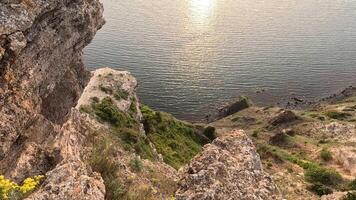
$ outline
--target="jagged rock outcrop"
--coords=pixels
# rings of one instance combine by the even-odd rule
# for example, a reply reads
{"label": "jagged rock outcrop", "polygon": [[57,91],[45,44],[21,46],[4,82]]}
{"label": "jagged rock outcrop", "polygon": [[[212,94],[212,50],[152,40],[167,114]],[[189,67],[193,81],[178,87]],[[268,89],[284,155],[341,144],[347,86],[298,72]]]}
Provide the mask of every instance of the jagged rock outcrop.
{"label": "jagged rock outcrop", "polygon": [[214,140],[213,143],[205,146],[203,152],[196,156],[184,171],[182,181],[181,179],[179,189],[176,193],[177,200],[198,200],[207,199],[225,200],[229,199],[244,200],[256,200],[281,199],[278,189],[270,177],[263,171],[259,155],[257,154],[252,142],[242,130],[235,130]]}
{"label": "jagged rock outcrop", "polygon": [[88,118],[81,115],[78,110],[73,109],[68,121],[63,126],[61,131],[54,140],[54,147],[59,150],[61,161],[56,165],[54,169],[46,173],[46,178],[41,188],[29,197],[28,199],[35,200],[58,199],[74,199],[87,200],[104,199],[105,193],[105,188],[102,177],[97,173],[93,172],[83,159],[87,153],[87,146],[91,129]]}
{"label": "jagged rock outcrop", "polygon": [[[92,76],[88,84],[78,102],[77,109],[81,111],[85,121],[86,126],[92,130],[92,141],[85,144],[91,151],[86,154],[93,169],[101,173],[104,180],[109,189],[107,190],[106,199],[169,199],[177,187],[178,173],[174,168],[164,163],[147,137],[142,122],[142,115],[139,104],[139,100],[136,94],[137,82],[135,78],[127,71],[119,71],[108,68],[102,68],[92,72]],[[109,185],[114,183],[118,184],[113,188]],[[95,157],[96,155],[103,158],[106,162],[102,162],[101,158]],[[112,191],[118,189],[122,190],[119,192]],[[110,163],[108,170],[107,163]]]}
{"label": "jagged rock outcrop", "polygon": [[[90,73],[85,69],[82,60],[82,49],[92,40],[97,30],[105,23],[102,16],[103,6],[98,0],[7,0],[0,0],[0,174],[18,182],[29,176],[46,174],[46,181],[42,188],[30,199],[53,199],[53,195],[57,195],[57,199],[70,199],[75,192],[76,198],[89,199],[103,199],[105,191],[102,179],[96,174],[92,172],[83,161],[82,155],[76,151],[81,148],[82,143],[78,142],[84,133],[78,126],[73,126],[79,119],[71,110],[76,104],[90,77]],[[62,175],[72,176],[71,178],[59,177]],[[46,194],[40,195],[45,188]],[[75,128],[66,129],[71,126]],[[76,149],[71,149],[76,145]]]}

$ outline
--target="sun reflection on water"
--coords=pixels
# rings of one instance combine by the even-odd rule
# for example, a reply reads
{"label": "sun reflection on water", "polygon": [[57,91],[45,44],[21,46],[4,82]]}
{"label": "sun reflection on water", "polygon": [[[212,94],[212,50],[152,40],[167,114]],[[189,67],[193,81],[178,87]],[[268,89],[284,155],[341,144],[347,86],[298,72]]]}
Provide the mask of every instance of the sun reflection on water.
{"label": "sun reflection on water", "polygon": [[211,19],[213,16],[216,2],[215,1],[217,0],[187,0],[189,8],[189,13],[191,21],[194,25],[194,26],[198,26],[200,28],[208,26],[208,25],[211,21]]}

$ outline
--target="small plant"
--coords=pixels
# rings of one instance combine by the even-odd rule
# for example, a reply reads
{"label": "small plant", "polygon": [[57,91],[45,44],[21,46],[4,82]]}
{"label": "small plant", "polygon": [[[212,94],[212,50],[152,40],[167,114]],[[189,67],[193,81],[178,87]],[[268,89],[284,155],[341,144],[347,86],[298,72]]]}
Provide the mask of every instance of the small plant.
{"label": "small plant", "polygon": [[114,160],[110,159],[115,152],[112,142],[108,140],[104,140],[100,141],[96,141],[94,149],[89,159],[89,162],[93,170],[101,174],[103,178],[106,190],[106,199],[121,199],[126,192],[123,186],[119,180],[117,176],[117,171],[119,168],[119,166]]}
{"label": "small plant", "polygon": [[331,188],[319,183],[316,183],[312,184],[312,185],[308,187],[308,191],[309,190],[314,193],[320,196],[325,195],[327,195],[333,193],[332,189]]}
{"label": "small plant", "polygon": [[330,118],[340,120],[344,120],[351,116],[353,116],[349,113],[334,111],[330,111],[325,114]]}
{"label": "small plant", "polygon": [[236,122],[240,120],[241,117],[237,116],[232,119],[231,120],[232,122]]}
{"label": "small plant", "polygon": [[254,130],[251,136],[255,138],[257,138],[259,133],[259,130]]}
{"label": "small plant", "polygon": [[99,98],[94,96],[95,97],[91,97],[92,102],[97,103],[101,100]]}
{"label": "small plant", "polygon": [[133,158],[130,162],[130,165],[131,169],[135,172],[141,172],[142,170],[143,165],[141,160],[140,158],[136,156],[137,157]]}
{"label": "small plant", "polygon": [[324,148],[325,149],[322,149],[321,153],[320,151],[320,155],[321,159],[325,162],[329,162],[328,161],[332,160],[332,155],[330,151]]}
{"label": "small plant", "polygon": [[209,126],[205,128],[203,134],[212,141],[217,138],[216,130],[215,127]]}
{"label": "small plant", "polygon": [[356,190],[356,177],[354,180],[347,184],[347,190]]}
{"label": "small plant", "polygon": [[288,173],[293,173],[294,172],[293,168],[288,167],[287,169]]}
{"label": "small plant", "polygon": [[99,85],[100,90],[107,94],[113,94],[113,90],[109,87],[101,85]]}
{"label": "small plant", "polygon": [[349,192],[341,199],[344,200],[356,200],[356,192]]}

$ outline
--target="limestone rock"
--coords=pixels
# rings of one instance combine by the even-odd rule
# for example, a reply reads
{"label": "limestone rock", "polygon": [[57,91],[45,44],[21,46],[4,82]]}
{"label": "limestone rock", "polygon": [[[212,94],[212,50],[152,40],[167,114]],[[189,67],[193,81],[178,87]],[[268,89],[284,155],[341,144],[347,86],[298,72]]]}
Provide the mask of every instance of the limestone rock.
{"label": "limestone rock", "polygon": [[61,162],[58,163],[54,169],[45,174],[46,179],[41,188],[29,197],[28,199],[34,200],[57,199],[64,199],[97,200],[104,199],[105,193],[105,187],[102,179],[100,175],[91,171],[91,168],[82,161],[84,156],[89,133],[87,121],[80,114],[77,110],[73,109],[69,120],[64,124],[61,133],[56,137],[54,146],[60,151]]}
{"label": "limestone rock", "polygon": [[282,199],[278,189],[270,177],[263,171],[259,155],[257,154],[252,142],[245,134],[242,130],[235,130],[218,138],[211,144],[206,145],[201,153],[196,156],[184,171],[180,183],[180,187],[176,194],[177,200],[197,200],[210,199],[223,200],[234,199],[239,200]]}
{"label": "limestone rock", "polygon": [[[24,177],[33,174],[42,173],[54,167],[51,160],[53,156],[49,149],[54,138],[59,132],[60,127],[68,118],[71,109],[76,103],[82,91],[90,76],[89,72],[85,70],[82,60],[82,50],[91,40],[97,31],[104,23],[102,16],[103,8],[101,3],[97,0],[79,0],[75,1],[65,0],[33,0],[13,1],[1,0],[0,5],[0,162],[0,173],[4,174],[13,179],[20,180]],[[26,168],[37,170],[24,170]]]}

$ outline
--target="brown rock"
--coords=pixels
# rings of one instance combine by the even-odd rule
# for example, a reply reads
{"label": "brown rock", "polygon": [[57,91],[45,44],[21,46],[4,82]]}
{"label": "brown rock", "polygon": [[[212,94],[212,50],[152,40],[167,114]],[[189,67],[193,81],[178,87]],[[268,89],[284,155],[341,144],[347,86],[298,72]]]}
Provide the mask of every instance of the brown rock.
{"label": "brown rock", "polygon": [[299,117],[293,112],[289,110],[285,110],[283,111],[282,111],[274,117],[271,120],[270,118],[269,124],[276,126],[282,124],[293,122],[299,119]]}

